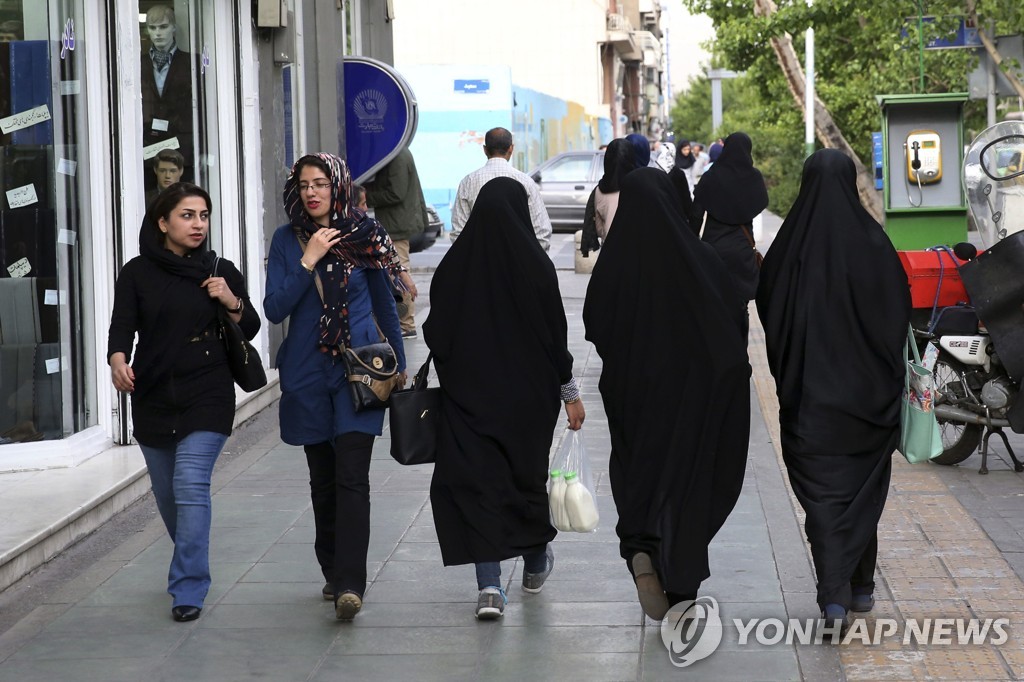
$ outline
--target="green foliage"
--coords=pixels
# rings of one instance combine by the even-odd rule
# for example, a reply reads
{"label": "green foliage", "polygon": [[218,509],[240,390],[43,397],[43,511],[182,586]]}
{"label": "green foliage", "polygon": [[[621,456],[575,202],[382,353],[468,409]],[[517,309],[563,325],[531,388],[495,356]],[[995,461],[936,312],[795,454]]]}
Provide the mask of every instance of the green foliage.
{"label": "green foliage", "polygon": [[[777,0],[778,12],[770,17],[754,17],[754,0],[680,0],[689,12],[707,14],[715,24],[714,61],[718,65],[746,75],[723,84],[723,129],[720,134],[742,129],[753,138],[755,160],[770,188],[771,210],[785,214],[796,196],[804,154],[804,128],[802,106],[794,100],[770,43],[771,37],[790,34],[797,55],[803,61],[806,28],[815,28],[816,90],[835,122],[862,161],[871,166],[871,132],[881,128],[881,114],[875,97],[880,94],[967,91],[967,74],[978,62],[971,50],[926,50],[921,55],[917,22],[918,3],[905,0],[815,0],[810,8],[804,0]],[[670,113],[675,131],[693,130],[707,138],[710,126],[710,83],[704,77],[692,80],[689,89],[680,95]],[[994,19],[997,34],[1018,33],[1024,25],[1024,3],[1019,0],[978,0],[977,10],[983,24]],[[944,17],[964,14],[966,3],[953,0],[929,0],[923,3],[924,14]],[[984,128],[984,102],[970,102],[966,109],[968,129]],[[956,20],[939,20],[924,32],[953,29]],[[922,69],[924,74],[923,91],[920,85]]]}

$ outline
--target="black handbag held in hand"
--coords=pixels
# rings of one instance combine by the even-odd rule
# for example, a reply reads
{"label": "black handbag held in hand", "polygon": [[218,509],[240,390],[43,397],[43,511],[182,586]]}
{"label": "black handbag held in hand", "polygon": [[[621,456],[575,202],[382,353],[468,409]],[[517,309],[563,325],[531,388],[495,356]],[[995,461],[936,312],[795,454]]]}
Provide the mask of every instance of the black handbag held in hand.
{"label": "black handbag held in hand", "polygon": [[[223,306],[218,305],[218,319],[219,333],[225,344],[227,359],[231,374],[236,384],[246,392],[252,392],[267,385],[267,377],[260,356],[256,350],[246,338],[239,325],[228,315]],[[217,268],[221,259],[217,256],[212,276],[217,276]]]}
{"label": "black handbag held in hand", "polygon": [[410,389],[393,392],[391,397],[390,416],[391,456],[400,464],[409,465],[434,463],[436,454],[437,431],[440,415],[441,391],[439,387],[427,388],[427,378],[432,355],[428,355],[427,359],[415,376]]}

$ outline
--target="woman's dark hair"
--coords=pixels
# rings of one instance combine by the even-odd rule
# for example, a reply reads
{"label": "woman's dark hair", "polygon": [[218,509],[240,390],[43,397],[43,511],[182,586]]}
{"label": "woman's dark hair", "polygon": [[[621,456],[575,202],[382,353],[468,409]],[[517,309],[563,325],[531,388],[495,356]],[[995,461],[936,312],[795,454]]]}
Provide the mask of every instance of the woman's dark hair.
{"label": "woman's dark hair", "polygon": [[149,210],[149,214],[154,224],[161,218],[168,219],[174,208],[184,199],[188,197],[199,197],[205,200],[208,211],[212,212],[212,199],[206,190],[194,184],[186,182],[177,182],[167,187],[157,196]]}
{"label": "woman's dark hair", "polygon": [[164,244],[166,235],[159,228],[158,222],[161,218],[168,220],[173,209],[184,199],[190,197],[200,197],[205,201],[208,211],[212,213],[212,201],[208,192],[202,188],[194,184],[186,182],[178,182],[169,186],[159,194],[147,212],[146,221],[156,233],[158,243]]}
{"label": "woman's dark hair", "polygon": [[328,179],[332,179],[331,171],[328,165],[321,159],[314,155],[307,155],[300,158],[294,166],[293,175],[297,183],[298,177],[304,167],[308,166],[312,166],[322,171]]}

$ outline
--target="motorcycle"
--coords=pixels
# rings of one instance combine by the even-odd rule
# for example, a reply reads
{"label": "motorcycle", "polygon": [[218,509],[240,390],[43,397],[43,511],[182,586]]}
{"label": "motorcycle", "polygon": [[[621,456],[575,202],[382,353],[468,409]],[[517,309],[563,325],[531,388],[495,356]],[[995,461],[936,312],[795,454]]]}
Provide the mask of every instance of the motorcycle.
{"label": "motorcycle", "polygon": [[[917,334],[938,350],[933,368],[935,413],[942,433],[944,451],[931,461],[948,466],[967,459],[981,445],[982,461],[979,473],[988,474],[989,439],[995,434],[1001,438],[1018,472],[1024,471],[1024,465],[1013,451],[1003,429],[1024,434],[1024,400],[1020,397],[1024,368],[1024,122],[1002,122],[986,130],[972,143],[964,160],[963,177],[970,210],[985,250],[980,252],[970,243],[957,244],[952,251],[960,262],[956,266],[970,305],[934,310],[927,330]],[[950,320],[941,319],[952,312]]]}

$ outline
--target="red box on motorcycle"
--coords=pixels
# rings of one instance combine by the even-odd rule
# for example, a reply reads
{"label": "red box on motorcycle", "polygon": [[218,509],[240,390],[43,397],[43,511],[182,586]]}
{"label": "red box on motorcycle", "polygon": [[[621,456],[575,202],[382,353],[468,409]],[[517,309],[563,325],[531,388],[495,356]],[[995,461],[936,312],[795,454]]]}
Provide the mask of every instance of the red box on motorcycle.
{"label": "red box on motorcycle", "polygon": [[913,251],[897,251],[908,278],[911,294],[913,308],[931,308],[936,305],[936,292],[939,288],[937,307],[953,306],[961,302],[968,302],[969,298],[962,282],[957,266],[966,262],[958,259],[953,255],[944,251],[936,251],[915,250]]}

